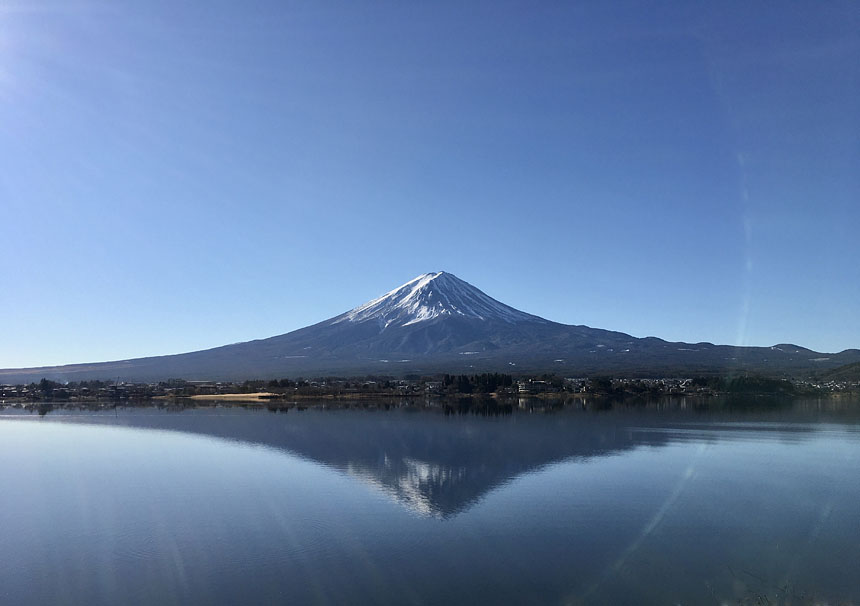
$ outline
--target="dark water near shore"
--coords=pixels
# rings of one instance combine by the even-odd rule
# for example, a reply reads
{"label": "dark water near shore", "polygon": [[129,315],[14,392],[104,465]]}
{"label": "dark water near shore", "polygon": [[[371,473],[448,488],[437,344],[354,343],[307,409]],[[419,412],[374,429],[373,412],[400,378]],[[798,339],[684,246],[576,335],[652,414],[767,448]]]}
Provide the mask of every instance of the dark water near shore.
{"label": "dark water near shore", "polygon": [[176,411],[122,408],[103,412],[52,411],[43,416],[14,409],[0,410],[0,604],[541,604],[860,603],[860,402],[808,401],[712,410],[618,406],[600,411],[567,408],[549,413],[516,413],[502,416],[444,415],[438,410],[293,410],[287,413],[235,408],[206,408]]}

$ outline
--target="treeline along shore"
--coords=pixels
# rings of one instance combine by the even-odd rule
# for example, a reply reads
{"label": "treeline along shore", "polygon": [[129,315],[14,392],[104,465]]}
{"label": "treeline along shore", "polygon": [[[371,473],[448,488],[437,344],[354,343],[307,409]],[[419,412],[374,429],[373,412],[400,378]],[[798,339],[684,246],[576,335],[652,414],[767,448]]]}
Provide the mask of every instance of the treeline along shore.
{"label": "treeline along shore", "polygon": [[90,381],[62,383],[44,379],[36,383],[0,386],[0,403],[9,404],[32,402],[97,402],[169,400],[189,399],[243,402],[263,400],[327,400],[336,399],[357,400],[393,397],[462,398],[466,397],[517,398],[521,397],[554,398],[601,397],[612,398],[693,395],[704,397],[731,394],[796,396],[821,396],[860,393],[860,381],[780,379],[750,375],[727,377],[615,378],[602,376],[577,378],[552,375],[516,376],[499,373],[419,376],[400,378],[373,376],[345,378],[334,377],[258,380],[239,382],[194,381],[177,379],[153,383]]}

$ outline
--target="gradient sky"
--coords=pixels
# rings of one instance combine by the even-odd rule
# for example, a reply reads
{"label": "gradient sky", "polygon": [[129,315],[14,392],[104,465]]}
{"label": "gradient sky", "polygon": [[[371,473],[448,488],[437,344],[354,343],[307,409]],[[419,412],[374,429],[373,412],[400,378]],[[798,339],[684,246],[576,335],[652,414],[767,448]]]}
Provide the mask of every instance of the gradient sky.
{"label": "gradient sky", "polygon": [[860,346],[860,6],[855,2],[749,3],[290,2],[64,1],[0,1],[0,367],[34,366],[176,353],[279,334],[334,316],[427,271],[448,270],[512,306],[554,320],[676,340],[759,345],[793,342],[827,352]]}

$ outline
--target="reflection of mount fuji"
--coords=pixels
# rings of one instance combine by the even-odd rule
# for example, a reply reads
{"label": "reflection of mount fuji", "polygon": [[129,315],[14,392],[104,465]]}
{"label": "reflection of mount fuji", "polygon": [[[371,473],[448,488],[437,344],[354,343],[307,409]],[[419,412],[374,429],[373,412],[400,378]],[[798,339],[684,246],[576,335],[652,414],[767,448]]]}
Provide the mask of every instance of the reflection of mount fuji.
{"label": "reflection of mount fuji", "polygon": [[613,413],[597,414],[569,410],[552,415],[522,414],[500,417],[446,416],[437,412],[333,410],[280,413],[201,409],[172,414],[127,409],[118,416],[77,416],[78,421],[197,433],[284,450],[348,474],[377,487],[414,512],[445,518],[466,510],[492,490],[520,476],[564,459],[601,457],[642,446],[663,446],[671,439],[666,433],[635,430],[647,421],[648,415],[627,416]]}
{"label": "reflection of mount fuji", "polygon": [[802,419],[793,413],[785,417],[778,411],[743,416],[707,415],[625,409],[597,412],[566,408],[553,414],[516,413],[502,417],[446,416],[439,411],[393,410],[313,410],[276,413],[238,409],[198,409],[170,413],[154,409],[124,409],[117,416],[93,412],[51,419],[193,433],[277,449],[335,469],[378,488],[415,513],[443,518],[465,511],[491,491],[519,477],[564,460],[582,460],[610,456],[641,447],[660,447],[681,440],[743,439],[750,430],[772,432],[781,440],[801,440],[812,426],[795,422]]}

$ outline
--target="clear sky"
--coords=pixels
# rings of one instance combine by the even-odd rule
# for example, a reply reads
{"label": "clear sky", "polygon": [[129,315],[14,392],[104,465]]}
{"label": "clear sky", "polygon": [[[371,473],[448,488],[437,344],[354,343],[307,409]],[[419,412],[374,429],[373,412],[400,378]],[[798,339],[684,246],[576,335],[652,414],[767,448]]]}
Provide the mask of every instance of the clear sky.
{"label": "clear sky", "polygon": [[676,340],[762,345],[792,342],[829,352],[860,345],[860,7],[856,2],[454,2],[78,1],[0,0],[0,368],[91,361],[181,352],[280,334],[334,316],[427,271],[448,270],[511,306],[554,320]]}

